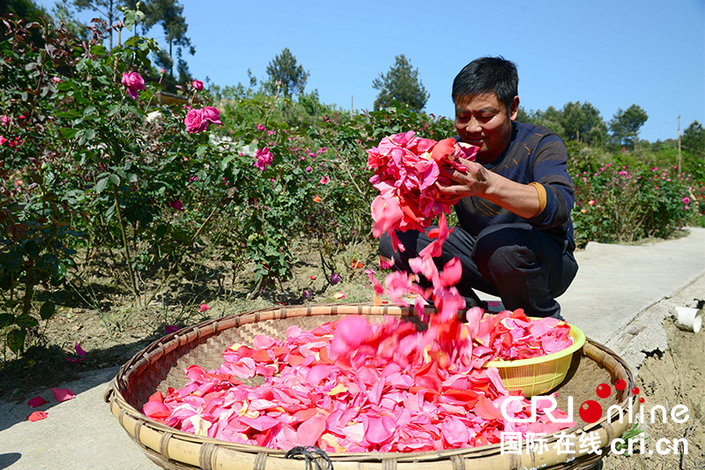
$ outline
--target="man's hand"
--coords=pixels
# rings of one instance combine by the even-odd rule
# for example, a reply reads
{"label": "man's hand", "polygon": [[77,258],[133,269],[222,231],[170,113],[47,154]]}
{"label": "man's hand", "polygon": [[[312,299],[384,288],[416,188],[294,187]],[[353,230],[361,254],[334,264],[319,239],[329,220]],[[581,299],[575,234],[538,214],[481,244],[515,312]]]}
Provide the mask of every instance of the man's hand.
{"label": "man's hand", "polygon": [[442,194],[457,197],[477,196],[492,202],[524,218],[531,218],[538,214],[542,209],[539,196],[539,190],[533,186],[517,183],[486,169],[479,163],[460,158],[457,161],[468,170],[462,171],[457,168],[440,167],[440,176],[447,178],[451,183],[446,185],[436,182],[437,190]]}
{"label": "man's hand", "polygon": [[492,174],[478,163],[458,157],[457,161],[468,170],[462,171],[456,168],[444,166],[440,167],[440,174],[456,184],[443,185],[437,182],[436,185],[440,193],[455,197],[462,197],[477,196],[482,197],[487,191]]}

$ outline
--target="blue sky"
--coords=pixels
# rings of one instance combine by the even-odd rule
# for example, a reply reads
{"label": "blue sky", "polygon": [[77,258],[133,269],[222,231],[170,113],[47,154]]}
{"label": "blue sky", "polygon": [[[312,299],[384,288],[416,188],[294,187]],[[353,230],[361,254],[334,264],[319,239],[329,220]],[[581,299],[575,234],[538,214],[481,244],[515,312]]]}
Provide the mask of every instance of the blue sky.
{"label": "blue sky", "polygon": [[[528,110],[544,110],[551,105],[560,109],[569,101],[591,102],[608,123],[617,111],[637,103],[650,117],[641,130],[640,138],[654,141],[677,137],[679,114],[682,132],[694,119],[705,125],[705,2],[701,0],[678,0],[666,3],[654,0],[592,0],[588,2],[524,0],[484,1],[391,1],[385,0],[344,2],[332,0],[235,2],[224,0],[181,0],[188,25],[188,34],[196,48],[195,56],[186,56],[193,77],[222,85],[248,84],[247,69],[260,79],[266,77],[266,65],[287,46],[310,75],[306,91],[317,89],[322,101],[346,109],[372,109],[377,92],[371,82],[394,64],[395,56],[405,53],[430,96],[425,110],[436,115],[454,116],[450,92],[453,77],[470,61],[484,55],[501,55],[517,64],[520,78],[519,93],[522,106]],[[159,40],[164,38],[158,25],[149,33]],[[50,8],[52,0],[42,0],[43,5]]]}

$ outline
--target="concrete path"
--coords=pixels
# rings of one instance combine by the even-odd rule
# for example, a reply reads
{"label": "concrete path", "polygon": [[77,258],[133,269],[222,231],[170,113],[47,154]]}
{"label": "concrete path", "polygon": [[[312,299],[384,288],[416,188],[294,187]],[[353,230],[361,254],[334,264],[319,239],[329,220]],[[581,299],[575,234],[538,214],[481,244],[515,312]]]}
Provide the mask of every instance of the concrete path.
{"label": "concrete path", "polygon": [[[697,287],[705,284],[705,229],[694,228],[686,238],[640,246],[611,245],[591,243],[586,250],[576,253],[580,269],[575,282],[560,299],[563,317],[586,332],[587,336],[612,348],[635,368],[646,353],[657,348],[665,348],[665,336],[660,326],[666,312],[653,308],[663,301],[686,289],[695,289],[692,295],[705,300],[705,292]],[[0,469],[25,470],[152,470],[158,467],[145,457],[114,418],[102,397],[109,383],[117,372],[117,367],[93,372],[80,380],[62,385],[76,392],[76,399],[57,404],[50,389],[40,394],[50,403],[35,409],[48,412],[48,419],[30,423],[27,418],[33,410],[25,401],[18,403],[0,402]]]}

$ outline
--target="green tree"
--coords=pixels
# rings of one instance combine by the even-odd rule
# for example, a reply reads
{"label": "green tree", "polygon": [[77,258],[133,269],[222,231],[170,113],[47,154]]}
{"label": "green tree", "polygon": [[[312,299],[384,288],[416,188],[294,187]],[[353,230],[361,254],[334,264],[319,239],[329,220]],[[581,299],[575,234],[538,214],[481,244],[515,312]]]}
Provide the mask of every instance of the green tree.
{"label": "green tree", "polygon": [[533,113],[532,124],[543,126],[554,132],[563,139],[567,140],[566,132],[562,125],[563,117],[562,112],[550,105],[545,111],[537,111]]}
{"label": "green tree", "polygon": [[286,46],[281,53],[271,60],[266,69],[269,80],[264,86],[268,91],[273,92],[280,87],[282,93],[285,98],[285,117],[287,124],[289,121],[289,117],[288,100],[294,95],[303,93],[309,76],[309,72],[304,70],[303,66],[297,63],[296,58]]}
{"label": "green tree", "polygon": [[46,10],[31,0],[5,0],[0,3],[0,16],[6,15],[11,13],[28,22],[32,21],[36,21],[41,17],[48,17]]}
{"label": "green tree", "polygon": [[193,81],[193,77],[188,66],[187,62],[183,59],[182,54],[182,50],[179,46],[177,49],[177,71],[179,76],[178,80],[180,84],[185,84],[189,83]]}
{"label": "green tree", "polygon": [[395,57],[395,63],[386,74],[380,73],[379,77],[373,80],[372,88],[380,91],[374,103],[374,109],[377,110],[392,106],[396,104],[410,109],[419,113],[424,108],[429,96],[429,94],[418,77],[418,69],[413,69],[411,64],[404,54]]}
{"label": "green tree", "polygon": [[69,31],[76,37],[84,41],[88,40],[90,36],[87,24],[81,22],[78,18],[77,13],[74,9],[74,3],[70,0],[57,0],[51,10],[51,15],[57,23],[63,24],[65,28]]}
{"label": "green tree", "polygon": [[618,109],[610,123],[610,128],[614,141],[621,145],[636,147],[639,130],[648,119],[648,115],[642,108],[634,104],[626,110]]}
{"label": "green tree", "polygon": [[147,31],[156,24],[160,24],[162,26],[168,46],[168,53],[169,61],[160,61],[160,64],[169,70],[171,78],[174,76],[173,69],[174,62],[173,46],[178,46],[188,50],[191,55],[195,54],[195,49],[192,45],[190,39],[186,35],[188,28],[183,12],[184,8],[177,0],[153,0],[144,7],[146,17],[144,23],[144,27]]}
{"label": "green tree", "polygon": [[271,60],[266,69],[269,79],[265,86],[270,92],[274,92],[277,87],[277,82],[279,82],[282,93],[286,98],[290,98],[295,95],[303,93],[309,76],[309,72],[305,71],[302,65],[298,64],[295,57],[288,48],[284,48],[281,53]]}
{"label": "green tree", "polygon": [[534,120],[533,111],[527,111],[524,107],[520,105],[518,109],[518,112],[516,120],[519,122],[530,124],[534,124]]}
{"label": "green tree", "polygon": [[600,143],[603,140],[598,136],[602,135],[602,130],[607,128],[599,112],[591,103],[587,102],[582,103],[578,102],[568,102],[564,107],[561,113],[560,122],[569,140],[573,140],[589,142],[593,138],[597,138]]}
{"label": "green tree", "polygon": [[[4,0],[0,2],[0,17],[10,14],[15,15],[27,23],[34,22],[38,22],[43,17],[49,17],[45,9],[38,5],[33,0]],[[29,33],[34,44],[45,44],[39,32],[36,28],[32,28]],[[5,41],[6,25],[0,22],[0,39]]]}
{"label": "green tree", "polygon": [[99,13],[108,24],[109,44],[109,50],[112,50],[113,44],[113,29],[112,27],[118,19],[119,15],[119,7],[123,6],[124,2],[121,0],[73,0],[74,6],[80,11],[90,10]]}
{"label": "green tree", "polygon": [[701,159],[705,159],[705,130],[702,124],[695,120],[684,131],[682,138],[682,149],[690,153],[697,158]]}

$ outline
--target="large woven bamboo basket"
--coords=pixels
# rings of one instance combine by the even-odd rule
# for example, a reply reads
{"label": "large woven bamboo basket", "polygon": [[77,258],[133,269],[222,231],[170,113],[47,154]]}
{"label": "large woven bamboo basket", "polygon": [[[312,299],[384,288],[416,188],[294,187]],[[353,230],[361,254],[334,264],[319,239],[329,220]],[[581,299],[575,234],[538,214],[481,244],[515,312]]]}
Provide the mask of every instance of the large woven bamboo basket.
{"label": "large woven bamboo basket", "polygon": [[[288,458],[285,452],[262,447],[231,443],[185,433],[149,419],[139,411],[155,389],[166,393],[168,387],[180,388],[189,382],[183,370],[194,363],[207,369],[217,368],[223,361],[222,352],[234,342],[251,343],[255,336],[261,334],[284,339],[286,329],[294,324],[306,330],[347,315],[366,315],[371,321],[383,319],[385,315],[414,317],[414,310],[395,306],[374,306],[367,304],[335,304],[271,308],[210,320],[168,335],[150,345],[122,366],[105,395],[111,411],[131,438],[153,462],[165,469],[184,470],[202,469],[265,470],[308,470],[311,462],[300,457]],[[569,469],[589,469],[606,454],[613,439],[621,436],[630,426],[626,418],[620,423],[616,412],[591,424],[580,421],[577,410],[578,405],[589,399],[596,399],[595,390],[602,383],[613,384],[621,378],[628,386],[601,403],[604,411],[614,404],[626,409],[634,383],[632,373],[622,359],[606,348],[588,339],[582,349],[576,353],[567,377],[557,390],[559,407],[565,410],[567,396],[573,396],[575,427],[564,432],[574,437],[573,452],[557,452],[558,433],[546,436],[549,449],[540,453],[522,450],[522,454],[505,452],[501,444],[465,449],[410,453],[330,453],[329,458],[335,470],[449,470],[482,469],[509,470],[529,468]],[[581,432],[599,434],[602,453],[580,451],[577,438]]]}

